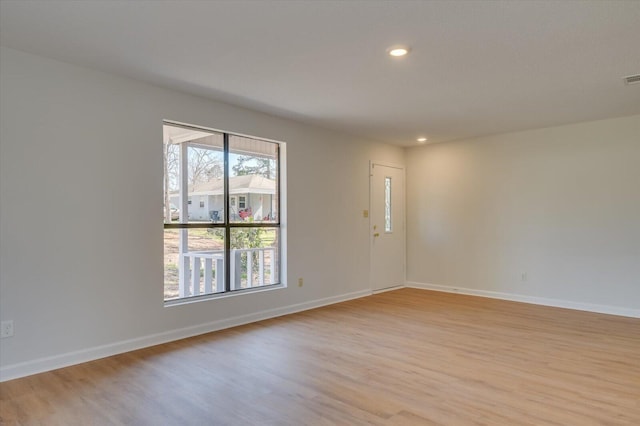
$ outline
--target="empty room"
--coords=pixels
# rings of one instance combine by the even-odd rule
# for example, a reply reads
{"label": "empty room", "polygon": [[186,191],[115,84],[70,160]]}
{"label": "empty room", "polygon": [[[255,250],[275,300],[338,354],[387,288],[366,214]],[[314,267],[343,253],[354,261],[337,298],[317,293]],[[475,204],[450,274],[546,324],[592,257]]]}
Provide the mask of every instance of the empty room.
{"label": "empty room", "polygon": [[640,425],[640,1],[310,1],[142,1],[0,0],[0,425]]}

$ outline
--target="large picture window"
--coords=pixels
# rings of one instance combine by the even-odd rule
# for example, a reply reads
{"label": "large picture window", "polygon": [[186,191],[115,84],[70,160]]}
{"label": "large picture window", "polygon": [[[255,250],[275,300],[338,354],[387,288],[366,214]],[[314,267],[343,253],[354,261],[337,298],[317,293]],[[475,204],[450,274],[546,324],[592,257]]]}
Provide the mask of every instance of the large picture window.
{"label": "large picture window", "polygon": [[164,297],[166,302],[280,284],[280,143],[166,122],[163,127],[164,171]]}

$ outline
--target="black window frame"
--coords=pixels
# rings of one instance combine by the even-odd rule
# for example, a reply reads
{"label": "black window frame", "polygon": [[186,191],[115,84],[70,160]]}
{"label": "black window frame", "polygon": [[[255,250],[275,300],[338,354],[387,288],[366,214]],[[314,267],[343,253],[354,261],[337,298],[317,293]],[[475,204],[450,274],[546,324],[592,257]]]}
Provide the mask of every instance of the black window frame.
{"label": "black window frame", "polygon": [[[178,127],[199,131],[223,134],[223,148],[224,168],[223,172],[224,190],[224,213],[223,222],[164,223],[164,230],[171,229],[224,229],[224,291],[215,293],[171,299],[164,299],[165,304],[189,300],[208,299],[213,296],[233,293],[250,292],[256,290],[282,285],[282,242],[281,219],[282,215],[281,204],[281,142],[274,141],[261,138],[185,124],[164,120],[163,125]],[[277,221],[263,222],[231,222],[230,217],[230,202],[231,196],[229,192],[230,165],[229,156],[230,150],[229,146],[231,136],[253,139],[259,141],[275,144],[276,148],[276,201]],[[277,282],[263,286],[232,290],[231,281],[231,234],[233,228],[278,228],[277,248],[278,270],[278,278]],[[191,204],[190,198],[187,203]]]}

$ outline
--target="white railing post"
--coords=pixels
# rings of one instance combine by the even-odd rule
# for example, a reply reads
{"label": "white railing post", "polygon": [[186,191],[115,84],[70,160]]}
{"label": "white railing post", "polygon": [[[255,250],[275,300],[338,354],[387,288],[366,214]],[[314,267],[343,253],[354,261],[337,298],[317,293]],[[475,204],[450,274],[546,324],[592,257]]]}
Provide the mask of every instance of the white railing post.
{"label": "white railing post", "polygon": [[192,294],[195,296],[200,294],[200,270],[201,260],[199,255],[193,256],[192,274]]}
{"label": "white railing post", "polygon": [[216,271],[215,269],[216,277],[216,292],[224,292],[225,290],[224,275],[223,270],[224,258],[220,257],[216,259]]}
{"label": "white railing post", "polygon": [[182,253],[180,258],[179,273],[179,296],[182,298],[190,296],[189,287],[190,279],[189,281],[190,259],[187,253]]}
{"label": "white railing post", "polygon": [[247,288],[251,288],[253,285],[253,250],[248,250],[246,251],[247,263]]}
{"label": "white railing post", "polygon": [[231,280],[232,290],[241,289],[241,272],[242,264],[241,260],[242,250],[232,250],[231,257],[231,267],[232,275]]}
{"label": "white railing post", "polygon": [[265,255],[264,257],[265,250],[261,249],[258,251],[259,269],[259,273],[258,271],[259,277],[258,276],[259,285],[261,286],[265,284],[264,277],[264,265]]}
{"label": "white railing post", "polygon": [[269,250],[268,248],[269,254],[270,263],[269,272],[270,270],[269,279],[269,284],[275,284],[275,270],[276,266],[275,257],[275,250],[274,248],[270,248]]}
{"label": "white railing post", "polygon": [[204,260],[204,293],[209,294],[213,292],[212,286],[213,276],[213,259],[210,257],[206,257]]}

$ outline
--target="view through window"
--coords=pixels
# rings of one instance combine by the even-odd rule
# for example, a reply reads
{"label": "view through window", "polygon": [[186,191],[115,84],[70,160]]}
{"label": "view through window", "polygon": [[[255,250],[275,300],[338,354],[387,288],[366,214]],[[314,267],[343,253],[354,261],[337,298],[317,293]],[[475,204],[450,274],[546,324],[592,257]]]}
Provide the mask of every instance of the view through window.
{"label": "view through window", "polygon": [[166,122],[163,126],[164,179],[164,300],[169,301],[280,284],[280,144],[268,141]]}

